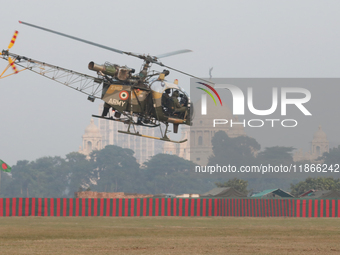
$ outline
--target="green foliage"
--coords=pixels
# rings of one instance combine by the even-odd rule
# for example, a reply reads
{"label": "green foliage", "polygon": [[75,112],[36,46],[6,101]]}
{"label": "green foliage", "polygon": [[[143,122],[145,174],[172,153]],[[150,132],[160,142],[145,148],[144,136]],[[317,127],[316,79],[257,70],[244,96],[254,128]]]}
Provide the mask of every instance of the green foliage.
{"label": "green foliage", "polygon": [[83,188],[88,187],[91,183],[90,181],[93,176],[93,163],[87,160],[85,155],[77,152],[72,152],[68,154],[67,153],[65,162],[63,166],[64,171],[67,173],[67,182],[63,185],[66,185],[65,195],[69,197],[73,197],[75,192],[83,191]]}
{"label": "green foliage", "polygon": [[192,163],[188,161],[173,155],[158,154],[153,157],[141,168],[137,162],[132,150],[110,145],[99,151],[94,151],[88,160],[84,154],[74,152],[67,154],[65,159],[58,157],[44,157],[31,162],[27,161],[18,161],[16,165],[12,167],[12,171],[11,175],[2,173],[1,188],[1,196],[10,197],[74,197],[74,192],[86,190],[91,190],[101,192],[118,192],[155,194],[160,193],[201,193],[212,188],[212,184],[207,181],[200,180],[197,175],[189,170]]}
{"label": "green foliage", "polygon": [[58,197],[62,196],[65,189],[65,184],[67,180],[67,173],[64,171],[63,166],[65,160],[59,157],[44,157],[31,162],[27,161],[18,161],[16,165],[12,167],[12,176],[11,181],[7,182],[7,184],[2,187],[2,193],[4,196],[13,197]]}
{"label": "green foliage", "polygon": [[91,159],[91,163],[93,167],[92,179],[96,181],[97,185],[91,185],[92,190],[102,192],[127,192],[131,193],[138,192],[143,192],[142,183],[143,176],[141,176],[141,172],[138,164],[135,157],[133,156],[134,152],[130,149],[126,149],[113,145],[108,145],[103,149],[99,151],[95,151],[90,155]]}
{"label": "green foliage", "polygon": [[322,157],[323,160],[325,164],[330,165],[335,164],[339,164],[340,162],[340,145],[336,148],[331,148],[329,151],[329,153],[324,153]]}
{"label": "green foliage", "polygon": [[226,182],[222,183],[221,182],[217,182],[214,184],[218,187],[231,187],[243,193],[247,194],[249,191],[247,189],[248,185],[248,181],[236,178],[232,179],[230,179]]}
{"label": "green foliage", "polygon": [[143,170],[146,182],[145,181],[147,192],[148,193],[152,194],[169,193],[179,194],[184,193],[203,193],[210,189],[212,185],[208,182],[203,180],[196,174],[190,170],[193,165],[192,162],[179,157],[174,155],[162,154],[158,154],[153,156],[149,161],[145,162],[145,167]]}
{"label": "green foliage", "polygon": [[213,155],[209,159],[208,165],[229,165],[235,166],[246,165],[250,165],[254,164],[255,160],[254,153],[261,148],[259,143],[255,139],[245,136],[240,136],[235,138],[231,138],[223,131],[218,131],[212,139]]}
{"label": "green foliage", "polygon": [[294,196],[298,196],[311,189],[320,190],[340,190],[340,179],[335,179],[332,177],[323,177],[313,178],[309,177],[304,181],[302,181],[296,184],[291,184],[291,192]]}
{"label": "green foliage", "polygon": [[188,172],[190,168],[192,163],[189,161],[179,157],[175,155],[163,154],[158,154],[154,156],[151,159],[144,163],[146,167],[146,171],[147,176],[152,178],[155,175],[170,175],[176,173]]}
{"label": "green foliage", "polygon": [[[10,179],[6,178],[7,180],[6,182],[2,182],[1,188],[1,192],[2,196],[9,196],[11,197],[22,196],[22,193],[27,191],[28,190],[28,186],[35,182],[34,181],[34,180],[27,170],[31,168],[30,167],[29,161],[25,160],[21,161],[18,161],[16,165],[12,167],[11,175]],[[6,175],[2,174],[2,178]]]}
{"label": "green foliage", "polygon": [[[137,162],[132,150],[110,145],[99,151],[94,151],[88,160],[84,154],[74,152],[67,154],[65,158],[57,157],[43,157],[31,162],[25,160],[19,161],[13,166],[11,174],[1,173],[0,193],[1,197],[73,197],[75,192],[88,189],[101,192],[119,192],[153,194],[166,193],[180,194],[185,193],[203,193],[213,188],[215,181],[218,187],[229,186],[246,193],[249,186],[258,190],[270,188],[288,188],[289,183],[293,182],[287,173],[281,178],[275,172],[272,176],[266,175],[266,178],[252,178],[250,174],[228,177],[233,178],[224,183],[221,182],[221,176],[194,173],[194,163],[174,155],[160,154],[154,156],[141,167]],[[260,149],[260,145],[254,139],[247,137],[229,138],[226,133],[221,131],[216,133],[213,139],[213,154],[208,164],[231,165],[250,165],[270,163],[274,165],[292,162],[292,147],[268,147],[255,158],[253,153]],[[339,180],[327,179],[321,184],[311,178],[302,183],[291,185],[292,191],[295,195],[310,189],[339,189]],[[340,156],[340,146],[323,155],[326,164],[338,163]],[[302,180],[298,178],[294,181]]]}
{"label": "green foliage", "polygon": [[260,164],[269,164],[273,166],[286,165],[293,163],[293,159],[292,155],[294,148],[292,147],[284,147],[276,146],[274,147],[266,147],[264,151],[259,153],[257,159]]}

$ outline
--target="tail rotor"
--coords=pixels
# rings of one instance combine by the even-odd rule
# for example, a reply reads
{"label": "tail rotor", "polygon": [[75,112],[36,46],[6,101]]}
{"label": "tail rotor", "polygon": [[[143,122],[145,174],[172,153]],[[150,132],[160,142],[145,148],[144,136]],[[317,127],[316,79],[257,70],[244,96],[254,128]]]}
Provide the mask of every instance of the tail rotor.
{"label": "tail rotor", "polygon": [[[8,46],[8,49],[3,51],[2,54],[0,51],[0,55],[7,56],[8,56],[7,59],[9,63],[9,64],[6,68],[2,73],[0,76],[0,78],[6,72],[9,67],[10,66],[13,70],[15,75],[16,74],[19,72],[16,67],[15,62],[16,59],[13,60],[8,54],[9,49],[11,49],[15,43],[16,40],[18,35],[18,31],[15,31],[15,32]],[[7,58],[1,57],[5,59]],[[8,76],[7,74],[6,78]],[[2,78],[4,78],[3,76]]]}
{"label": "tail rotor", "polygon": [[11,49],[13,46],[16,40],[18,33],[18,31],[15,31],[15,32],[9,45],[7,50]]}

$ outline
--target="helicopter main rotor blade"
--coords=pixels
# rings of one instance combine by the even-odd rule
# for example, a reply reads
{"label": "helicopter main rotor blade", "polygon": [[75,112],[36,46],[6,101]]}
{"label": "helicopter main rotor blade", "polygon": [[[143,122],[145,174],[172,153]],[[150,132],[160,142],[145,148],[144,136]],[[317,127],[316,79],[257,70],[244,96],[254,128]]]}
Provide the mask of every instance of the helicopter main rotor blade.
{"label": "helicopter main rotor blade", "polygon": [[193,51],[188,49],[182,49],[184,50],[179,50],[171,52],[166,53],[159,55],[155,56],[157,59],[166,57],[179,54],[191,52]]}
{"label": "helicopter main rotor blade", "polygon": [[28,23],[21,21],[18,22],[20,23],[29,26],[39,29],[56,34],[73,39],[81,42],[85,43],[102,48],[118,53],[122,54],[126,54],[128,53],[114,48],[113,48],[103,45],[99,44],[89,41],[79,38],[69,35],[52,30],[38,26]]}
{"label": "helicopter main rotor blade", "polygon": [[208,83],[213,84],[212,82],[205,80],[190,74],[184,72],[179,70],[165,65],[158,61],[156,59],[179,54],[190,52],[191,52],[191,50],[185,49],[171,52],[159,55],[155,57],[136,54],[131,52],[127,52],[123,51],[103,45],[99,44],[79,38],[59,32],[35,25],[21,21],[19,21],[19,23],[36,28],[42,30],[59,35],[72,39],[85,43],[95,46],[121,54],[125,54],[131,56],[137,57],[146,61],[150,61],[151,62],[170,69],[183,74],[203,81]]}
{"label": "helicopter main rotor blade", "polygon": [[174,68],[170,67],[158,62],[159,63],[155,63],[161,66],[165,67],[172,70],[183,74],[197,79],[213,85],[216,85],[213,82],[206,80],[190,74]]}

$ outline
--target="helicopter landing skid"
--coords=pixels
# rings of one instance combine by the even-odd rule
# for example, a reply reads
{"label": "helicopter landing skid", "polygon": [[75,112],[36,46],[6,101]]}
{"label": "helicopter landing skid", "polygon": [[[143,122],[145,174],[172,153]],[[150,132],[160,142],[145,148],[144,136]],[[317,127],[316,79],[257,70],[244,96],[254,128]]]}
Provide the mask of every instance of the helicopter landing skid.
{"label": "helicopter landing skid", "polygon": [[187,141],[187,139],[179,141],[170,140],[167,136],[161,137],[156,137],[144,135],[139,133],[140,132],[136,132],[124,131],[118,130],[119,133],[122,133],[132,135],[148,138],[159,140],[171,142],[176,143],[183,143]]}
{"label": "helicopter landing skid", "polygon": [[[92,117],[106,119],[106,120],[110,120],[114,121],[123,122],[125,124],[129,124],[130,122],[131,121],[127,118],[123,119],[118,119],[111,117],[105,117],[96,115],[92,115]],[[160,125],[160,124],[149,125],[139,122],[135,123],[131,123],[134,125],[136,125],[148,127],[156,127]]]}
{"label": "helicopter landing skid", "polygon": [[127,124],[129,124],[129,119],[116,119],[111,117],[107,117],[95,115],[92,115],[92,117],[104,119],[109,120],[121,122]]}

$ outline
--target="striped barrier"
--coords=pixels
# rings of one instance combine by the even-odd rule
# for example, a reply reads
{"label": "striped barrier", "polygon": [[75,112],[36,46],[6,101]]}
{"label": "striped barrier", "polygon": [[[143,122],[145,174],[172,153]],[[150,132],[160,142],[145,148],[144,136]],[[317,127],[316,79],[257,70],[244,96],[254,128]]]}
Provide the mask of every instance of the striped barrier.
{"label": "striped barrier", "polygon": [[253,199],[249,198],[245,199],[219,198],[201,198],[197,199],[189,198],[143,198],[127,199],[119,198],[115,199],[101,198],[0,198],[0,217],[9,216],[118,216],[116,217],[125,216],[226,216],[249,217],[340,217],[340,200],[336,199],[310,199],[306,200],[294,199]]}

